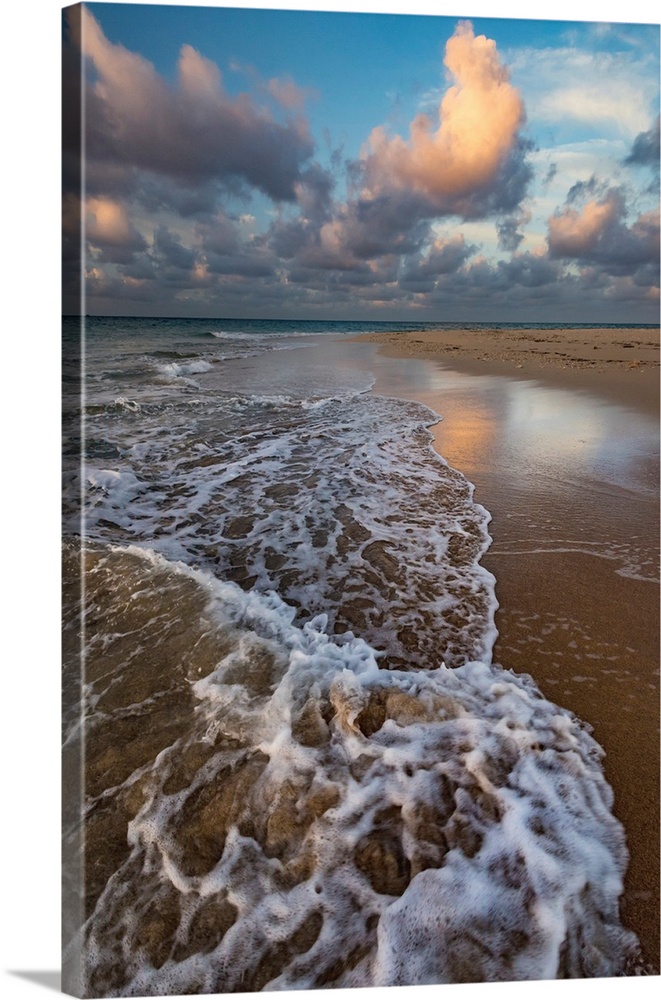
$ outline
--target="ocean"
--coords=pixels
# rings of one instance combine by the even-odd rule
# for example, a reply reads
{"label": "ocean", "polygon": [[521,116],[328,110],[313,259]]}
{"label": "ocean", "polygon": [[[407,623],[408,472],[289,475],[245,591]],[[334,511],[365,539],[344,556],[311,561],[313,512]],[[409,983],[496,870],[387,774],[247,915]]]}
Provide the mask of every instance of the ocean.
{"label": "ocean", "polygon": [[625,840],[602,769],[603,752],[581,720],[544,697],[529,676],[494,664],[496,580],[480,563],[490,543],[488,511],[474,500],[472,484],[433,450],[430,429],[441,416],[417,402],[374,394],[374,372],[339,346],[360,332],[398,329],[398,324],[176,319],[87,318],[81,354],[78,319],[65,320],[63,377],[65,760],[84,760],[81,816],[74,779],[65,824],[72,900],[83,892],[84,924],[67,930],[66,960],[84,996],[108,996],[537,979],[620,975],[635,964],[636,938],[620,924],[618,905],[627,863]]}

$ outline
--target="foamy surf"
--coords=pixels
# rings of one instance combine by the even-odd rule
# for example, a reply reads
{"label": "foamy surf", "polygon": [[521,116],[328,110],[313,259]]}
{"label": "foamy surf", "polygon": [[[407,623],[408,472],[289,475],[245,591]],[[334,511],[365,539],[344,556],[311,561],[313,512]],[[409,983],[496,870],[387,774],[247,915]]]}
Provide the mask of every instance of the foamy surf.
{"label": "foamy surf", "polygon": [[[83,951],[81,990],[91,996],[205,992],[614,975],[630,969],[637,942],[618,922],[618,904],[627,857],[597,745],[579,720],[544,699],[531,680],[492,666],[496,581],[479,563],[490,542],[488,512],[474,501],[472,485],[433,452],[429,428],[440,416],[420,404],[370,394],[374,376],[360,369],[314,363],[320,354],[278,352],[291,328],[272,338],[257,322],[250,353],[227,358],[228,342],[208,335],[208,325],[169,321],[150,334],[134,320],[116,344],[105,320],[89,340],[84,482],[75,462],[65,467],[65,528],[71,539],[80,533],[80,499],[84,502],[83,553],[86,605],[80,622],[73,585],[66,634],[74,681],[84,631],[85,689],[67,719],[66,754],[85,736],[85,927],[68,952]],[[77,578],[77,542],[66,548],[67,580]],[[76,817],[64,838],[73,853],[77,841]],[[181,367],[203,365],[197,385]],[[77,384],[72,387],[71,413],[80,405]]]}
{"label": "foamy surf", "polygon": [[212,367],[211,363],[203,358],[199,358],[194,360],[183,363],[172,362],[164,363],[160,363],[156,365],[158,372],[165,377],[174,379],[193,374],[205,373],[211,371]]}
{"label": "foamy surf", "polygon": [[[316,383],[298,385],[298,396],[259,392],[239,395],[215,394],[211,400],[180,400],[170,410],[141,408],[141,419],[118,419],[116,406],[89,419],[90,437],[103,438],[122,459],[115,468],[90,465],[87,470],[86,530],[89,540],[148,543],[167,557],[202,566],[258,592],[275,590],[299,610],[300,620],[327,613],[331,632],[355,631],[377,648],[387,650],[389,666],[413,668],[440,656],[451,666],[473,659],[488,659],[496,636],[494,578],[479,563],[489,543],[487,511],[473,501],[473,486],[434,453],[428,428],[439,416],[420,404],[364,394],[372,380],[360,372],[339,378],[313,368],[307,373]],[[342,394],[331,396],[318,394],[330,389]]]}
{"label": "foamy surf", "polygon": [[[150,698],[164,697],[177,672],[186,677],[191,695],[177,738],[165,745],[88,803],[89,818],[113,801],[129,820],[126,856],[100,893],[83,932],[87,995],[130,995],[489,981],[615,975],[635,953],[636,939],[619,924],[618,904],[627,857],[622,829],[611,813],[612,795],[601,770],[602,751],[577,718],[543,698],[531,679],[479,661],[452,670],[435,661],[413,672],[380,669],[378,652],[354,635],[329,636],[324,615],[296,627],[295,612],[274,593],[259,595],[136,547],[91,552],[88,579],[91,606],[103,592],[107,601],[88,654],[106,637],[104,676],[92,682],[88,740],[92,758],[113,713],[126,718],[146,711],[132,689],[130,647],[152,648],[156,665],[165,628],[187,629],[180,657],[161,662]],[[153,611],[166,605],[181,612],[178,623],[154,619]],[[116,650],[130,625],[133,645]]]}

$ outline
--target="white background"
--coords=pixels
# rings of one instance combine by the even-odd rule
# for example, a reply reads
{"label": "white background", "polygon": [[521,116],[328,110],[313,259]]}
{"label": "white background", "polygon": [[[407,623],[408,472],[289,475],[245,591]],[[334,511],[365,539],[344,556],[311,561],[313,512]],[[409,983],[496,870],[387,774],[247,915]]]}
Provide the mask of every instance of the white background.
{"label": "white background", "polygon": [[[12,0],[2,11],[2,132],[0,221],[3,240],[0,327],[0,390],[3,437],[0,526],[5,544],[0,548],[3,622],[0,660],[4,778],[2,784],[3,813],[0,831],[2,853],[0,988],[7,999],[47,997],[52,990],[35,980],[37,972],[60,969],[59,912],[60,843],[59,838],[59,727],[60,705],[59,599],[60,247],[60,2],[56,0]],[[231,6],[446,14],[456,16],[542,17],[572,20],[652,21],[653,5],[646,0],[615,4],[612,0],[539,0],[535,6],[515,0],[449,0],[439,3],[397,0],[353,2],[233,2]],[[532,990],[544,998],[603,998],[656,995],[659,979],[443,987],[443,997],[459,1000],[522,1000]],[[408,1000],[438,996],[439,986],[391,991],[368,991],[392,998],[404,992]],[[333,1000],[355,1000],[365,992],[333,991]],[[17,971],[36,974],[34,979],[16,975]]]}

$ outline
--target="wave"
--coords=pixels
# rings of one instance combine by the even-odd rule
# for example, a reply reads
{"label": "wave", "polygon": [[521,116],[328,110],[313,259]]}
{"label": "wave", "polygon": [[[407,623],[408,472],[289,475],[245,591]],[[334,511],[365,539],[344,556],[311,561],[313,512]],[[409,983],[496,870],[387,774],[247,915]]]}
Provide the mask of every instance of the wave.
{"label": "wave", "polygon": [[195,563],[262,593],[275,589],[305,617],[327,612],[332,631],[356,630],[375,647],[387,649],[391,666],[422,667],[440,652],[448,665],[489,657],[495,638],[495,579],[479,562],[489,543],[489,513],[473,501],[473,486],[434,452],[427,426],[439,418],[425,406],[363,394],[370,382],[358,372],[353,385],[321,384],[321,373],[314,388],[355,393],[343,396],[297,397],[278,393],[225,396],[207,411],[200,405],[192,422],[189,407],[143,416],[141,422],[100,419],[98,433],[123,457],[110,468],[129,477],[121,486],[114,479],[87,493],[86,536],[97,541],[139,542],[153,546],[169,558]]}
{"label": "wave", "polygon": [[[105,745],[103,732],[131,720],[138,734],[140,713],[179,682],[190,698],[173,740],[171,714],[162,715],[163,735],[150,754],[131,743],[121,757],[103,756],[108,788],[87,804],[92,848],[97,813],[111,798],[129,823],[124,855],[94,904],[84,932],[88,995],[131,995],[539,979],[617,975],[636,952],[636,939],[619,923],[618,904],[627,858],[623,830],[611,813],[612,793],[601,770],[602,749],[572,714],[544,699],[532,679],[477,660],[452,670],[437,662],[415,671],[379,669],[380,653],[352,633],[331,637],[325,614],[295,626],[295,611],[274,593],[256,594],[140,547],[116,547],[89,553],[88,603],[98,611],[97,594],[106,595],[106,610],[97,622],[96,649],[104,660],[99,683],[90,687],[89,745],[92,774]],[[130,662],[135,647],[144,649],[138,700]],[[112,831],[100,824],[106,853],[111,853]],[[176,654],[167,633],[179,637]]]}
{"label": "wave", "polygon": [[121,396],[115,399],[114,404],[118,409],[136,413],[141,411],[141,407],[140,402]]}
{"label": "wave", "polygon": [[160,374],[169,378],[177,378],[188,375],[208,372],[212,370],[212,364],[201,357],[186,363],[171,362],[157,364],[156,367]]}
{"label": "wave", "polygon": [[250,340],[254,341],[259,338],[259,334],[255,333],[248,333],[237,331],[228,331],[220,330],[218,331],[209,331],[209,335],[217,339],[226,340]]}

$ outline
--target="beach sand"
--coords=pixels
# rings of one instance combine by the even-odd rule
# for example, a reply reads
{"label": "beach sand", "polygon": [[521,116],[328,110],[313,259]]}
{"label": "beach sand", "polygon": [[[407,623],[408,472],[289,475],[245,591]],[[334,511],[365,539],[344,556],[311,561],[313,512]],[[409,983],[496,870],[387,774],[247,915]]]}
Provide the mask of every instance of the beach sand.
{"label": "beach sand", "polygon": [[638,935],[650,973],[659,973],[659,590],[651,564],[658,560],[658,482],[659,330],[606,329],[466,330],[369,335],[358,339],[379,345],[377,392],[419,399],[444,416],[433,430],[437,451],[476,485],[475,499],[492,513],[492,546],[482,562],[496,577],[498,639],[493,658],[507,668],[531,674],[547,698],[571,710],[588,723],[606,753],[604,768],[615,797],[614,811],[625,828],[631,858],[622,903],[622,920]]}
{"label": "beach sand", "polygon": [[442,362],[458,371],[524,378],[541,378],[549,384],[593,391],[622,404],[645,408],[649,412],[659,413],[659,329],[606,328],[528,329],[480,329],[417,331],[409,333],[370,334],[358,339],[365,342],[377,342],[386,356],[428,358]]}

